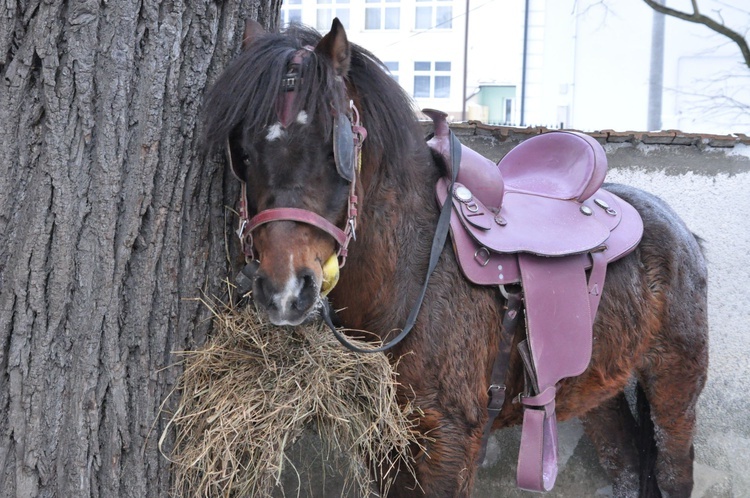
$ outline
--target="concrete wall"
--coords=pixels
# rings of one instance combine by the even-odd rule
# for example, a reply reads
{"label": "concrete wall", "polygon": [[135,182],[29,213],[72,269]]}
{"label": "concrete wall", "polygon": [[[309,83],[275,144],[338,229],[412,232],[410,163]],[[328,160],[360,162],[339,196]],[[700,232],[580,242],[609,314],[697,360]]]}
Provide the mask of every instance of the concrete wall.
{"label": "concrete wall", "polygon": [[[662,197],[681,215],[691,229],[704,240],[709,263],[710,367],[709,379],[699,403],[699,422],[696,440],[696,484],[693,497],[750,497],[750,403],[746,396],[750,382],[750,319],[748,285],[750,281],[750,230],[747,219],[750,208],[750,139],[746,136],[707,136],[669,132],[645,134],[605,131],[594,133],[607,151],[610,166],[608,180],[633,185]],[[579,422],[575,420],[560,424],[560,472],[556,486],[549,496],[564,497],[599,497],[611,495],[611,486]],[[497,432],[491,437],[486,465],[481,469],[474,496],[480,498],[493,496],[518,497],[535,495],[515,489],[515,473],[521,429],[513,428]],[[496,161],[518,143],[544,130],[492,127],[476,124],[460,124],[452,127],[462,141]],[[324,489],[317,481],[324,469],[331,476],[331,468],[320,460],[313,462],[307,448],[312,444],[310,439],[301,442],[295,452],[299,452],[303,496],[340,496],[337,478],[330,478]],[[296,494],[298,476],[290,474],[286,478],[287,493]]]}

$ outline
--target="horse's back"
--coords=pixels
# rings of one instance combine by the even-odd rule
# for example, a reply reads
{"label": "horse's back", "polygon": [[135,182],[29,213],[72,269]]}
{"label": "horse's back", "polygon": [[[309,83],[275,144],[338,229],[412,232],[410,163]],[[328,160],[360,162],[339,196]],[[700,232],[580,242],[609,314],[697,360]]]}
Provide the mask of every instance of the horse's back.
{"label": "horse's back", "polygon": [[[612,183],[608,183],[603,186],[609,191],[619,196],[634,206],[641,216],[644,222],[644,240],[647,242],[652,240],[670,243],[673,250],[685,251],[685,256],[689,256],[691,265],[697,267],[705,276],[706,272],[706,264],[698,237],[690,231],[685,223],[669,204],[659,197],[643,190],[627,185]],[[670,250],[669,246],[663,249]]]}
{"label": "horse's back", "polygon": [[707,287],[707,265],[700,239],[691,231],[677,213],[663,200],[657,196],[634,187],[618,184],[607,184],[605,188],[634,206],[642,218],[644,227],[642,238],[632,258],[626,258],[625,265],[636,265],[630,271],[644,278],[648,286],[648,297],[669,308],[663,311],[674,314],[682,310],[673,308],[685,308],[685,312],[705,315],[705,306]]}

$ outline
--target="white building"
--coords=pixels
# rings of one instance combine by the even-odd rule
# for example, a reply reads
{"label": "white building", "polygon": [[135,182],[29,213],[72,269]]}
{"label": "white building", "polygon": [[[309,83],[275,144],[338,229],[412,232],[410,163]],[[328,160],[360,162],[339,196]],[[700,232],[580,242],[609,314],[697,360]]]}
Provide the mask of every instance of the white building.
{"label": "white building", "polygon": [[[284,0],[281,22],[298,21],[325,32],[336,15],[343,22],[350,40],[372,51],[383,60],[406,91],[415,98],[418,108],[431,107],[446,111],[455,119],[477,119],[494,124],[559,126],[590,131],[600,129],[647,130],[651,73],[653,11],[639,0]],[[717,133],[750,132],[750,68],[744,66],[737,46],[703,26],[668,17],[664,24],[661,119],[651,120],[661,129]],[[750,7],[747,0],[697,0],[704,14],[723,21],[738,33],[745,33],[750,25]],[[668,6],[691,12],[690,0],[668,0]]]}
{"label": "white building", "polygon": [[346,28],[349,39],[374,53],[382,60],[406,91],[417,100],[418,106],[438,108],[452,113],[456,117],[460,117],[463,94],[463,60],[465,3],[452,0],[285,0],[282,10],[282,23],[298,21],[314,27],[324,33],[330,28],[332,19],[337,16]]}

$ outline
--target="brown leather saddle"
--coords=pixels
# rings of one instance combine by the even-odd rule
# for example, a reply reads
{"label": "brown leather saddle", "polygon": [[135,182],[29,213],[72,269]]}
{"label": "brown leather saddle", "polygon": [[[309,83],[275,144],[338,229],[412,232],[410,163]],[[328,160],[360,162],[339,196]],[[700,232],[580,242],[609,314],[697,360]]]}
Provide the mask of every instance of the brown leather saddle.
{"label": "brown leather saddle", "polygon": [[[643,229],[642,220],[635,209],[617,196],[601,188],[607,169],[606,153],[595,139],[577,132],[551,132],[528,139],[513,149],[496,164],[465,146],[461,146],[461,159],[456,182],[451,192],[449,178],[441,178],[436,187],[438,203],[452,202],[451,236],[456,257],[466,278],[477,285],[496,286],[521,285],[527,338],[520,347],[526,366],[527,392],[520,398],[525,408],[517,477],[519,487],[536,491],[551,490],[557,474],[557,433],[554,401],[557,383],[563,378],[580,375],[588,366],[591,357],[593,324],[604,284],[607,265],[632,251],[640,241]],[[451,170],[450,133],[444,112],[424,110],[433,119],[435,132],[427,144],[442,156]]]}

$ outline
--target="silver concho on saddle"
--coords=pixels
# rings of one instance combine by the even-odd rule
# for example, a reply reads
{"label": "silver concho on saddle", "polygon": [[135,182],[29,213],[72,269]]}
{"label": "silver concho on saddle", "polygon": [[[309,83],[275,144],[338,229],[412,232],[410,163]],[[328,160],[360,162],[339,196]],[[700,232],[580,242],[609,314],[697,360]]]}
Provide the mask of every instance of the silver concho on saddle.
{"label": "silver concho on saddle", "polygon": [[[557,434],[555,410],[555,394],[559,380],[583,374],[591,359],[593,323],[603,289],[607,265],[631,252],[640,241],[643,230],[642,220],[635,209],[617,196],[601,188],[607,169],[606,153],[596,140],[582,133],[570,132],[550,132],[530,138],[514,148],[496,164],[463,145],[457,180],[451,192],[449,178],[441,178],[436,185],[437,200],[441,206],[450,200],[453,206],[450,232],[456,257],[466,278],[477,285],[521,285],[527,338],[518,346],[525,365],[526,389],[520,400],[525,408],[517,475],[518,487],[535,491],[549,491],[554,484],[557,473]],[[450,133],[444,112],[424,110],[434,123],[434,134],[427,144],[444,159],[451,177]],[[500,384],[504,394],[504,378],[492,379],[492,387]]]}

